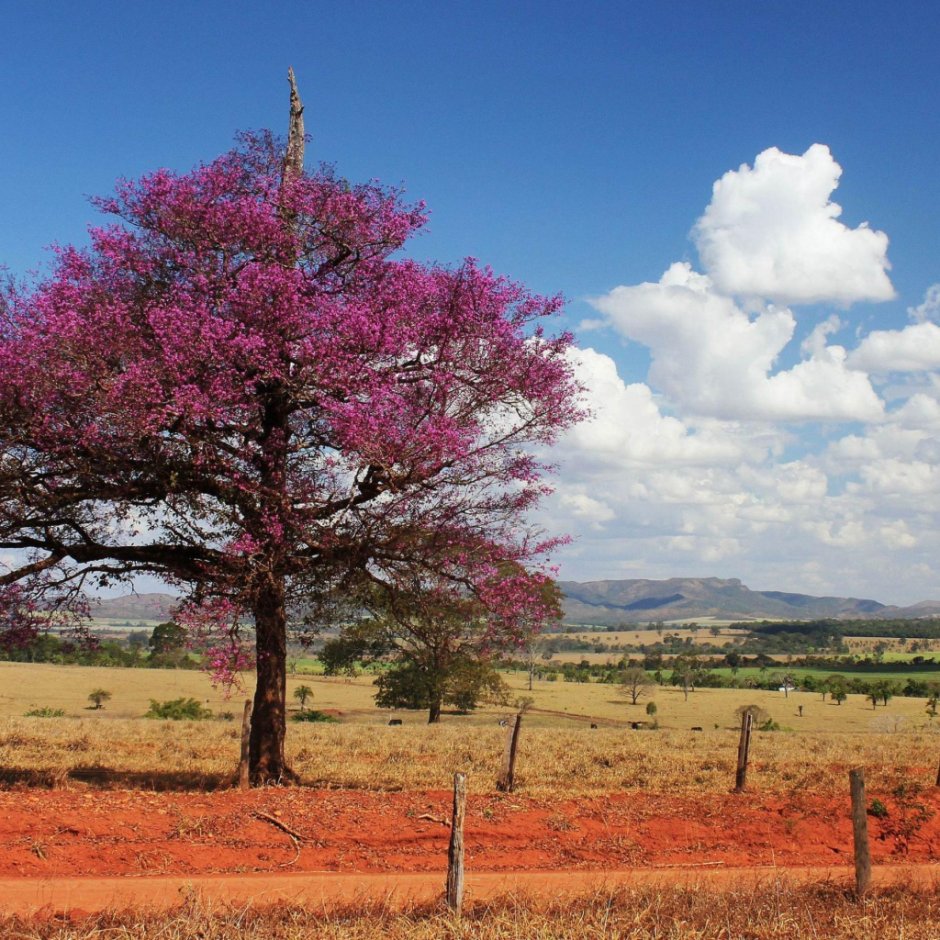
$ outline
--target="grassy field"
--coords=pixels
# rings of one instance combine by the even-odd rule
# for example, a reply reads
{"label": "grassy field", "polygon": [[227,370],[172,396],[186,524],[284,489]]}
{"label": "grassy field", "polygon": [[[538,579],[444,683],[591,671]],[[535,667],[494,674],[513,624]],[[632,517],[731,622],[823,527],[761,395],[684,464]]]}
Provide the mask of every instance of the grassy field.
{"label": "grassy field", "polygon": [[859,904],[841,887],[831,884],[799,886],[780,875],[764,885],[723,890],[706,887],[661,885],[640,888],[597,891],[587,896],[547,898],[509,896],[489,902],[467,905],[459,917],[437,905],[415,906],[401,911],[381,902],[325,911],[286,905],[269,906],[209,905],[193,897],[178,911],[164,914],[132,911],[102,914],[76,921],[27,922],[0,918],[2,935],[25,940],[183,940],[196,937],[206,940],[401,940],[515,940],[522,937],[544,940],[603,938],[630,940],[792,940],[796,938],[907,940],[936,940],[940,911],[940,891],[899,888],[876,892]]}
{"label": "grassy field", "polygon": [[[869,768],[873,785],[890,785],[910,773],[933,782],[940,739],[940,721],[927,718],[922,700],[898,698],[875,710],[860,696],[852,696],[840,707],[815,694],[698,690],[686,699],[679,689],[655,689],[659,730],[630,731],[629,720],[646,721],[645,699],[630,707],[611,685],[536,682],[532,694],[536,705],[525,716],[520,758],[522,785],[532,792],[604,792],[625,787],[705,790],[728,787],[733,774],[737,742],[737,705],[761,704],[785,731],[757,733],[752,749],[755,786],[788,789],[842,787],[845,769],[859,762]],[[149,700],[193,696],[214,709],[240,713],[241,698],[227,702],[199,672],[107,669],[2,663],[0,667],[0,764],[8,780],[61,783],[77,777],[124,776],[129,783],[159,786],[179,774],[209,785],[230,774],[238,758],[238,721],[168,722],[141,719]],[[496,775],[506,733],[496,722],[510,713],[508,708],[484,708],[469,716],[446,715],[440,726],[428,726],[423,713],[398,711],[403,727],[387,727],[389,712],[374,709],[369,677],[348,680],[305,676],[290,679],[290,689],[302,682],[314,688],[313,708],[339,713],[337,724],[291,723],[287,733],[289,758],[306,783],[347,787],[443,788],[458,768],[489,781]],[[87,692],[99,685],[114,694],[103,711],[87,711]],[[28,718],[23,712],[34,706],[62,707],[67,718]],[[528,694],[523,676],[509,676],[517,693]]]}
{"label": "grassy field", "polygon": [[[763,677],[788,674],[800,685],[804,678],[811,676],[818,679],[837,674],[849,677],[857,677],[866,681],[886,680],[902,684],[909,677],[924,681],[940,682],[940,663],[928,669],[919,669],[901,672],[888,670],[874,671],[853,669],[851,663],[846,663],[841,666],[822,669],[784,665],[766,670],[754,667],[740,667],[736,674],[739,679],[750,677]],[[733,673],[730,668],[721,667],[714,670],[716,674],[730,677]]]}
{"label": "grassy field", "polygon": [[[535,727],[580,727],[592,720],[620,725],[647,720],[646,704],[656,702],[656,719],[662,729],[688,730],[696,726],[711,730],[736,726],[735,710],[742,705],[758,704],[784,729],[801,732],[876,732],[929,730],[940,723],[927,717],[924,699],[896,697],[885,707],[874,708],[863,695],[849,695],[841,707],[810,692],[773,692],[753,690],[700,689],[685,697],[681,689],[651,686],[636,705],[630,705],[613,684],[535,681],[531,693],[524,673],[507,673],[505,677],[514,696],[531,696],[535,702],[526,723]],[[200,671],[136,669],[4,663],[0,661],[0,717],[23,717],[28,710],[45,707],[63,710],[68,718],[89,717],[102,720],[142,718],[151,701],[193,697],[217,714],[228,712],[240,717],[245,691],[226,698]],[[384,725],[392,715],[408,725],[425,723],[424,712],[378,710],[373,703],[373,676],[365,674],[353,678],[297,675],[288,678],[288,696],[293,704],[293,690],[303,683],[314,691],[308,707],[334,713],[343,724]],[[509,707],[482,707],[467,716],[444,715],[444,723],[490,726],[513,710]],[[87,695],[98,687],[113,693],[102,711],[91,711]],[[253,677],[245,676],[247,691],[253,689]]]}

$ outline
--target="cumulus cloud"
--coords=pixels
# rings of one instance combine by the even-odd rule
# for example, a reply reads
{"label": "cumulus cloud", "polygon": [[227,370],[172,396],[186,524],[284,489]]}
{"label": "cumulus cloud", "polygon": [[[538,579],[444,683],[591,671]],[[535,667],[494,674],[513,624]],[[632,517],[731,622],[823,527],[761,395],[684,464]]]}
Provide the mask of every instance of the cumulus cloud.
{"label": "cumulus cloud", "polygon": [[826,146],[814,143],[802,156],[786,154],[773,147],[756,156],[753,168],[745,164],[714,183],[712,200],[692,231],[703,266],[720,292],[730,295],[761,298],[787,304],[829,301],[847,305],[862,300],[879,301],[891,299],[895,293],[888,277],[887,236],[864,225],[851,229],[838,220],[842,208],[829,199],[843,173]]}
{"label": "cumulus cloud", "polygon": [[681,420],[662,413],[649,386],[643,383],[624,383],[612,358],[591,348],[573,349],[570,354],[576,377],[585,388],[585,402],[593,417],[572,428],[560,445],[562,453],[577,454],[575,459],[612,462],[618,465],[641,463],[660,465],[664,463],[709,465],[740,460],[742,456],[741,442],[733,440],[726,432],[713,433],[706,429],[694,434]]}
{"label": "cumulus cloud", "polygon": [[940,284],[933,284],[926,290],[924,301],[918,306],[908,308],[908,314],[914,322],[919,323],[936,319],[940,312]]}
{"label": "cumulus cloud", "polygon": [[838,321],[828,320],[817,328],[803,348],[810,356],[790,369],[771,374],[774,364],[795,333],[796,319],[788,308],[769,305],[752,317],[731,298],[718,291],[710,277],[693,271],[689,263],[674,263],[658,282],[619,287],[592,302],[619,333],[649,347],[652,357],[649,380],[684,411],[723,418],[758,420],[879,420],[884,408],[865,374],[847,368],[845,348],[827,344],[826,336],[838,328]]}
{"label": "cumulus cloud", "polygon": [[[701,274],[688,262],[674,263],[658,281],[621,286],[592,301],[598,317],[584,322],[584,329],[608,328],[649,350],[649,372],[638,382],[622,378],[613,359],[591,348],[572,353],[572,363],[584,387],[594,418],[569,432],[559,444],[560,483],[544,521],[554,529],[574,533],[578,541],[559,558],[565,578],[706,576],[739,577],[753,588],[873,597],[888,603],[911,603],[931,596],[940,549],[940,283],[931,286],[903,329],[880,329],[846,343],[853,325],[846,310],[853,302],[891,299],[886,236],[863,225],[853,229],[840,222],[841,208],[830,200],[842,173],[826,147],[816,145],[800,157],[769,150],[716,183],[712,200],[693,231],[701,262]],[[812,311],[813,322],[801,322],[800,303],[836,304],[842,313]]]}
{"label": "cumulus cloud", "polygon": [[848,361],[852,368],[876,373],[925,371],[940,367],[940,326],[932,322],[924,321],[906,327],[900,330],[876,330],[868,334],[851,354]]}

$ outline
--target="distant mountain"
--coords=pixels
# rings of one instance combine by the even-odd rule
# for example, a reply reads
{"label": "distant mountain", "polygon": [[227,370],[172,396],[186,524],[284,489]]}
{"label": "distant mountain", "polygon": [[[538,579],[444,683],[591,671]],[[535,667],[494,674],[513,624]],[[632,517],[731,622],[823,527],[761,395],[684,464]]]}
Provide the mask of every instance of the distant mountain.
{"label": "distant mountain", "polygon": [[820,619],[913,618],[940,615],[940,602],[926,601],[910,607],[888,606],[869,599],[818,596],[776,591],[753,591],[736,579],[702,578],[676,578],[663,580],[630,579],[583,582],[561,581],[559,585],[564,595],[564,615],[566,623],[608,625],[644,623],[654,620],[677,620],[690,618],[800,620]]}
{"label": "distant mountain", "polygon": [[94,600],[90,614],[95,618],[137,621],[143,620],[156,621],[166,621],[170,619],[172,608],[179,603],[179,598],[161,593],[142,593],[113,598],[102,598]]}
{"label": "distant mountain", "polygon": [[[560,581],[559,585],[564,595],[564,620],[574,624],[616,625],[699,618],[774,620],[847,619],[940,617],[940,601],[924,601],[908,607],[887,606],[871,599],[818,596],[776,591],[752,591],[736,579],[702,578],[675,578],[663,580],[607,580],[586,582]],[[92,608],[92,616],[105,619],[166,621],[170,619],[178,598],[161,592],[96,600]]]}

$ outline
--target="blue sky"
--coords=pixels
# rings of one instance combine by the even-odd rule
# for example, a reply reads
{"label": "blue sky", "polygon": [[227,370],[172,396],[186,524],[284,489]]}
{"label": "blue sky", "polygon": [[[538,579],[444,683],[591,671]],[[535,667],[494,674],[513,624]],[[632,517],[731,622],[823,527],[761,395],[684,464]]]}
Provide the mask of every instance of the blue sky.
{"label": "blue sky", "polygon": [[[898,604],[939,596],[940,469],[933,442],[940,427],[940,328],[926,294],[940,279],[940,185],[937,180],[940,15],[927,3],[560,2],[516,3],[33,3],[0,1],[5,40],[0,66],[0,262],[18,274],[40,265],[51,242],[80,242],[94,215],[84,197],[109,191],[115,179],[166,166],[184,169],[228,148],[237,129],[285,127],[287,65],[297,70],[313,142],[307,156],[334,163],[349,178],[399,184],[431,208],[431,223],[411,253],[449,263],[471,254],[544,293],[563,292],[569,300],[566,321],[587,351],[579,364],[599,417],[561,445],[559,490],[545,515],[577,537],[558,560],[566,577],[738,576],[754,588],[863,595]],[[886,249],[859,232],[863,221],[888,238]],[[712,185],[728,173],[724,205],[712,200]],[[777,273],[754,283],[740,267]],[[828,199],[843,207],[834,221]]]}

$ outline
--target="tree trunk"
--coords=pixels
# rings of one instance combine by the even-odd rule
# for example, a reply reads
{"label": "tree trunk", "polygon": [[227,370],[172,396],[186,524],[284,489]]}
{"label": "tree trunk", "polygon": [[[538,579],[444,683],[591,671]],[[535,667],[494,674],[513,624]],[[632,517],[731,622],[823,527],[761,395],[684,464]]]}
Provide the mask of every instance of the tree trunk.
{"label": "tree trunk", "polygon": [[442,700],[440,696],[431,700],[429,708],[429,714],[428,723],[430,724],[439,723],[442,709]]}
{"label": "tree trunk", "polygon": [[257,680],[253,706],[249,748],[249,771],[252,785],[292,782],[298,779],[285,761],[287,645],[284,583],[273,578],[258,589],[253,608],[256,629],[257,659]]}

